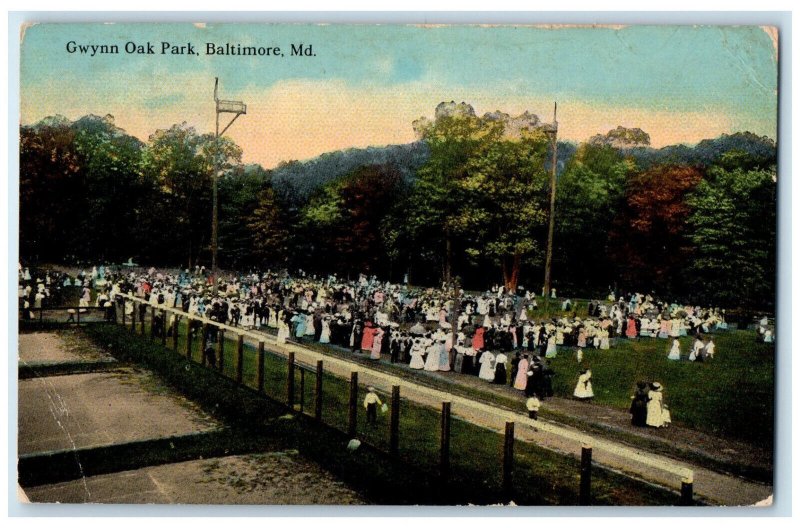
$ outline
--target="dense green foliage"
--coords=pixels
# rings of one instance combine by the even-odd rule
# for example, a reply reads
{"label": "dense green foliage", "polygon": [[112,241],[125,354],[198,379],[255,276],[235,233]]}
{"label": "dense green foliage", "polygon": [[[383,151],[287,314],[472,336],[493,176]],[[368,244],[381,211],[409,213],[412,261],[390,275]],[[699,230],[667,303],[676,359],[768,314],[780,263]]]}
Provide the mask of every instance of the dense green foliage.
{"label": "dense green foliage", "polygon": [[[470,289],[484,289],[494,283],[519,284],[537,290],[542,276],[548,212],[550,137],[541,127],[511,127],[505,113],[477,117],[467,104],[456,112],[438,114],[434,121],[414,122],[421,140],[413,145],[333,153],[308,162],[290,162],[270,171],[241,163],[241,149],[224,137],[219,141],[184,124],[154,132],[145,144],[116,127],[112,117],[87,116],[73,122],[57,116],[20,129],[20,248],[23,261],[121,262],[130,258],[148,265],[190,266],[210,264],[211,204],[214,157],[219,155],[220,265],[237,269],[276,266],[355,277],[361,271],[398,282],[407,274],[413,284],[437,285],[451,273]],[[647,134],[618,129],[576,147],[559,142],[553,283],[560,293],[572,296],[605,296],[606,292],[643,291],[729,307],[770,308],[774,305],[776,190],[776,153],[773,141],[746,132],[704,141],[694,147],[678,146],[662,148],[618,146],[619,138]]]}

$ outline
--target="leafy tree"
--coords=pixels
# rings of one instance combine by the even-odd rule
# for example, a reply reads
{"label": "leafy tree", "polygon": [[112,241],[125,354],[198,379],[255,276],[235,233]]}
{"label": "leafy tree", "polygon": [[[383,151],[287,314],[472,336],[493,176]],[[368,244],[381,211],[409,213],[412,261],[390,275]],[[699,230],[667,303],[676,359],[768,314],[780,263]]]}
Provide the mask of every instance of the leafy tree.
{"label": "leafy tree", "polygon": [[26,256],[45,260],[116,260],[130,254],[131,249],[136,247],[137,233],[136,213],[148,191],[138,172],[142,143],[116,127],[112,116],[101,117],[88,115],[73,123],[60,116],[45,119],[35,125],[21,128],[21,202],[21,250]]}
{"label": "leafy tree", "polygon": [[220,265],[233,269],[243,269],[258,263],[258,259],[254,256],[255,235],[245,219],[253,215],[259,205],[259,195],[269,184],[269,173],[259,165],[245,167],[237,165],[219,180],[219,251]]}
{"label": "leafy tree", "polygon": [[72,223],[78,213],[78,207],[68,198],[80,184],[81,161],[73,146],[75,132],[67,119],[61,118],[41,122],[35,125],[21,128],[20,133],[20,254],[38,260],[66,258],[74,252],[75,230]]}
{"label": "leafy tree", "polygon": [[549,142],[545,133],[539,130],[525,130],[518,134],[510,135],[506,133],[503,122],[494,124],[500,129],[499,134],[488,135],[489,140],[467,164],[466,177],[459,181],[462,194],[471,198],[456,217],[469,243],[466,254],[474,256],[484,255],[501,269],[505,286],[510,289],[516,289],[524,259],[541,257],[542,245],[538,236],[547,219],[546,204],[548,178],[544,168]]}
{"label": "leafy tree", "polygon": [[371,273],[385,272],[388,268],[387,251],[382,237],[381,228],[401,183],[400,173],[392,166],[374,165],[359,168],[341,178],[326,185],[316,192],[302,212],[302,222],[314,243],[315,252],[325,265],[347,275],[355,271]]}
{"label": "leafy tree", "polygon": [[614,266],[608,255],[608,234],[623,203],[627,178],[636,169],[633,161],[622,156],[618,150],[608,145],[584,143],[578,149],[558,181],[556,207],[556,232],[554,244],[554,276],[561,286],[578,293],[601,292],[616,281]]}
{"label": "leafy tree", "polygon": [[696,248],[688,268],[696,298],[709,299],[727,307],[742,307],[745,303],[763,307],[774,306],[776,214],[776,168],[766,170],[724,169],[716,166],[688,197],[687,202],[693,210],[687,221],[692,230],[689,237]]}
{"label": "leafy tree", "polygon": [[147,246],[148,258],[156,262],[188,262],[190,267],[202,255],[209,257],[212,202],[212,173],[214,169],[214,157],[218,153],[218,165],[222,175],[231,170],[241,159],[241,149],[228,138],[219,138],[218,147],[213,134],[199,135],[194,128],[184,123],[165,130],[158,130],[151,135],[143,156],[142,173],[161,190],[150,203],[148,213],[145,218],[147,231],[152,234],[158,233]]}
{"label": "leafy tree", "polygon": [[297,210],[269,185],[260,191],[255,209],[247,218],[247,225],[252,233],[254,244],[252,249],[257,263],[272,266],[287,266],[292,258],[297,255],[296,245],[298,217]]}
{"label": "leafy tree", "polygon": [[692,246],[687,236],[686,221],[691,211],[685,197],[701,181],[702,173],[696,168],[684,166],[656,166],[645,172],[634,175],[627,180],[624,204],[609,235],[611,257],[616,263],[622,285],[639,291],[650,289],[668,294],[683,292],[686,284],[685,263],[691,254]]}
{"label": "leafy tree", "polygon": [[540,246],[537,241],[536,228],[541,226],[546,218],[542,206],[545,196],[546,177],[544,170],[548,141],[538,124],[538,118],[526,113],[516,118],[498,112],[477,118],[471,106],[465,104],[443,103],[437,107],[435,121],[422,120],[415,123],[415,128],[428,147],[429,159],[418,171],[414,189],[408,201],[407,227],[416,252],[430,256],[442,263],[444,280],[448,282],[453,273],[454,254],[463,252],[473,264],[485,258],[502,270],[504,282],[510,288],[516,287],[524,257],[535,257]]}
{"label": "leafy tree", "polygon": [[464,234],[473,223],[466,218],[470,192],[469,185],[464,185],[469,163],[492,136],[499,137],[501,130],[476,116],[471,106],[463,104],[457,105],[442,103],[438,107],[435,121],[420,120],[414,123],[418,134],[428,146],[429,156],[427,161],[418,171],[414,189],[407,203],[408,207],[407,226],[414,244],[436,260],[435,264],[441,265],[443,279],[448,282],[453,274],[454,238]]}

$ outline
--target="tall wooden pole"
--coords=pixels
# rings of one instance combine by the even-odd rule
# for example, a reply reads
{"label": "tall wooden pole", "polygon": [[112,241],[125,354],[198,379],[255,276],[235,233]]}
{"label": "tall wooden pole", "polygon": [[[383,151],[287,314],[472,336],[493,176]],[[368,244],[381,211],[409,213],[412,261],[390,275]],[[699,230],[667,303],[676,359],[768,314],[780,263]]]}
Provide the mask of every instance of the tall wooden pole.
{"label": "tall wooden pole", "polygon": [[213,165],[213,175],[212,179],[213,183],[212,198],[213,203],[212,208],[212,291],[214,297],[218,294],[217,274],[218,227],[218,173],[219,127],[219,105],[217,101],[217,94],[218,78],[215,78],[215,88],[214,92],[216,120],[215,143]]}
{"label": "tall wooden pole", "polygon": [[549,219],[545,266],[544,287],[543,287],[545,299],[549,299],[551,288],[551,274],[554,228],[554,219],[556,191],[557,155],[557,128],[558,126],[556,118],[557,108],[557,103],[554,103],[554,117],[552,127],[552,160],[550,180],[550,196]]}

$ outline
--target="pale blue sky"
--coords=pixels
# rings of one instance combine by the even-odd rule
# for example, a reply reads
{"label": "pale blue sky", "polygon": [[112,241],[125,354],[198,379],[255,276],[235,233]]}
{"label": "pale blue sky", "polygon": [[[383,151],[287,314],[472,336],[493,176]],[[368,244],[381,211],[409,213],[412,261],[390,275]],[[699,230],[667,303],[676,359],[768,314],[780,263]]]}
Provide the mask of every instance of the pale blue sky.
{"label": "pale blue sky", "polygon": [[[703,138],[744,130],[775,138],[777,118],[777,52],[770,34],[758,27],[631,26],[623,28],[451,27],[230,24],[51,24],[28,27],[22,44],[21,97],[22,123],[29,123],[58,112],[74,119],[87,113],[113,114],[118,125],[145,140],[154,130],[185,120],[202,131],[213,130],[213,77],[220,77],[222,97],[245,100],[249,111],[230,129],[230,136],[245,148],[245,159],[272,167],[282,160],[301,159],[349,146],[381,145],[413,141],[412,119],[432,115],[435,105],[444,100],[470,101],[480,113],[499,109],[514,114],[528,110],[550,120],[553,100],[558,100],[561,137],[580,141],[619,125],[645,128],[656,146],[680,142],[693,143]],[[282,47],[286,57],[222,57],[205,55],[205,42]],[[193,43],[200,56],[130,55],[122,50],[128,41],[153,43],[158,54],[162,40],[177,44]],[[118,44],[121,54],[90,56],[66,53],[67,41],[88,44]],[[291,43],[313,44],[316,57],[289,57]]]}

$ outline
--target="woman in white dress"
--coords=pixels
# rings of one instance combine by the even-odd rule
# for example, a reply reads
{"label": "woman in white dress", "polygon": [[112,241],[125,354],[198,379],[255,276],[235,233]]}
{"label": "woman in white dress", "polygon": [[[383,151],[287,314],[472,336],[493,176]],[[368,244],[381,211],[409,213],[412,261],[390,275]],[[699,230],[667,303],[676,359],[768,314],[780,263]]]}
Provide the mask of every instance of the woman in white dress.
{"label": "woman in white dress", "polygon": [[663,389],[660,383],[655,382],[651,384],[651,389],[648,394],[647,414],[646,425],[653,427],[663,427],[670,423],[671,419],[669,415],[669,411],[664,408],[663,403]]}
{"label": "woman in white dress", "polygon": [[490,382],[494,380],[495,372],[495,356],[492,352],[486,351],[481,356],[479,361],[481,365],[479,373],[479,378]]}
{"label": "woman in white dress", "polygon": [[305,326],[305,336],[313,336],[315,331],[314,328],[314,315],[313,311],[308,313],[305,317],[306,317]]}
{"label": "woman in white dress", "polygon": [[424,370],[433,372],[439,370],[440,357],[440,348],[437,342],[433,342],[426,348],[427,356],[424,365]]}
{"label": "woman in white dress", "polygon": [[582,400],[588,400],[593,398],[594,396],[591,380],[592,375],[590,369],[584,369],[580,375],[573,394],[575,398]]}
{"label": "woman in white dress", "polygon": [[674,338],[668,357],[669,360],[680,360],[681,358],[680,343],[678,339]]}
{"label": "woman in white dress", "polygon": [[418,338],[414,340],[410,354],[411,354],[411,360],[409,366],[412,369],[419,370],[424,368],[425,364],[423,360],[423,348]]}
{"label": "woman in white dress", "polygon": [[555,335],[551,333],[547,339],[547,345],[545,357],[550,358],[556,357],[557,353]]}
{"label": "woman in white dress", "polygon": [[330,327],[330,318],[325,318],[322,322],[322,329],[319,342],[325,344],[330,343],[330,334],[331,330]]}
{"label": "woman in white dress", "polygon": [[280,344],[285,344],[290,334],[290,328],[288,324],[281,317],[278,321],[278,327],[277,342]]}
{"label": "woman in white dress", "polygon": [[452,335],[449,335],[446,341],[440,340],[437,344],[439,351],[439,361],[438,370],[441,371],[448,372],[451,370],[450,361],[450,355],[448,351],[453,348],[447,344],[452,342]]}

